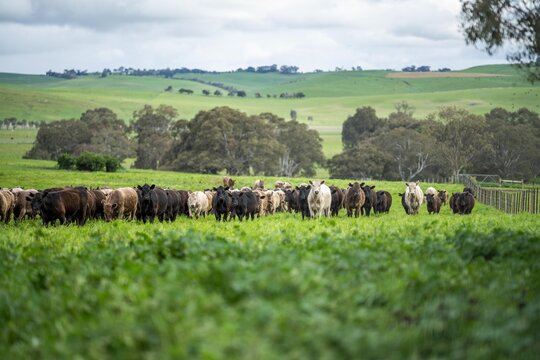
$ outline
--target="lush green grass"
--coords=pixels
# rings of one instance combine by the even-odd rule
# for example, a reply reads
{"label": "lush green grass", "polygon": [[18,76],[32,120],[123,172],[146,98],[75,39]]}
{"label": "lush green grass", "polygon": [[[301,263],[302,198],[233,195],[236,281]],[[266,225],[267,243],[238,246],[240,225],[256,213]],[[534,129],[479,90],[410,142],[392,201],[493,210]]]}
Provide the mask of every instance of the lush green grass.
{"label": "lush green grass", "polygon": [[[415,107],[417,116],[425,116],[443,106],[456,105],[478,114],[482,114],[497,106],[513,110],[523,106],[540,113],[540,86],[527,83],[515,69],[507,65],[492,65],[472,68],[464,71],[501,74],[505,76],[474,78],[389,78],[386,71],[311,73],[294,75],[239,73],[209,74],[184,74],[183,78],[193,78],[230,85],[248,91],[248,98],[203,96],[201,92],[205,88],[214,91],[214,87],[187,80],[148,77],[114,76],[103,78],[92,76],[71,80],[65,80],[34,75],[0,74],[0,118],[15,116],[20,119],[49,121],[64,118],[79,117],[85,110],[102,106],[109,107],[126,120],[131,119],[132,113],[146,104],[154,105],[167,104],[177,108],[182,118],[190,119],[199,111],[218,106],[228,106],[252,114],[272,112],[289,119],[291,109],[297,111],[299,121],[306,122],[310,115],[314,120],[309,125],[317,129],[325,127],[321,133],[325,143],[324,147],[326,155],[332,155],[339,151],[340,146],[336,141],[341,131],[341,123],[360,106],[373,106],[382,117],[388,115],[399,101],[406,101]],[[283,99],[265,98],[266,94],[293,93],[303,91],[308,96],[303,99]],[[192,95],[181,95],[176,92],[180,88],[189,88],[196,92]],[[170,85],[175,89],[171,94],[162,91]],[[258,99],[254,98],[255,92],[260,92],[264,98]]]}
{"label": "lush green grass", "polygon": [[[539,351],[540,297],[540,229],[537,215],[509,215],[479,204],[470,216],[452,215],[447,205],[437,217],[428,215],[424,206],[418,216],[405,216],[397,194],[405,188],[402,182],[372,182],[379,189],[389,190],[395,198],[390,214],[357,219],[346,217],[343,210],[338,218],[301,221],[299,214],[279,214],[246,222],[218,223],[211,217],[194,220],[181,217],[174,223],[105,222],[90,220],[85,226],[43,227],[39,220],[0,225],[0,353],[2,358],[201,358],[210,359],[343,358],[392,359],[415,358],[506,358],[535,359]],[[221,184],[220,176],[129,169],[115,174],[55,170],[55,162],[21,159],[36,131],[0,131],[0,186],[44,187],[67,185],[108,186],[131,186],[145,182],[182,189],[200,190]],[[454,184],[422,184],[455,191],[462,187]],[[237,185],[253,185],[254,177],[238,177]],[[330,181],[344,187],[347,181]],[[289,179],[295,184],[308,179]],[[268,185],[276,179],[265,178]]]}

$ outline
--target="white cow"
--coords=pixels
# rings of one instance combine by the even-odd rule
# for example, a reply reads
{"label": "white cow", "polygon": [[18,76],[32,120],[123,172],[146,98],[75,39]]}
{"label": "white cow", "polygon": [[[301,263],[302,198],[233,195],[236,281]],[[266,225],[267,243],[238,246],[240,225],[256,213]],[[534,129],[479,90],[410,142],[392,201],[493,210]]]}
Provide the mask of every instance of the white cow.
{"label": "white cow", "polygon": [[208,207],[208,198],[205,193],[200,191],[194,192],[189,192],[188,203],[189,214],[190,218],[194,217],[198,219],[200,215],[206,216],[206,214]]}
{"label": "white cow", "polygon": [[412,215],[417,214],[420,207],[424,200],[424,195],[419,185],[419,181],[415,181],[417,182],[412,182],[406,183],[407,187],[405,191],[405,202],[408,207],[408,213]]}
{"label": "white cow", "polygon": [[311,188],[310,192],[308,196],[308,205],[311,217],[320,217],[323,215],[327,217],[330,215],[331,199],[331,193],[330,188],[326,185],[324,180],[320,181],[309,181]]}

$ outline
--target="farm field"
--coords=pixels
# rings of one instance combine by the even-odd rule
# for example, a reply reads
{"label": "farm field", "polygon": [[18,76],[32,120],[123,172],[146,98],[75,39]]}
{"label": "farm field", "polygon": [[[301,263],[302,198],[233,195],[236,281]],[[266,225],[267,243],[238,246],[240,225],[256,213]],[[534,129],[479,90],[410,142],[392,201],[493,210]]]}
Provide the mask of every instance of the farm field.
{"label": "farm field", "polygon": [[[453,215],[446,205],[439,215],[428,215],[424,204],[418,216],[405,216],[397,194],[405,189],[402,182],[369,182],[392,193],[393,205],[390,214],[348,219],[343,211],[335,218],[302,221],[300,214],[278,214],[246,222],[217,223],[211,216],[197,220],[180,217],[176,222],[147,224],[120,221],[106,222],[90,220],[85,226],[43,227],[39,220],[0,225],[0,354],[2,358],[239,358],[247,359],[304,358],[371,358],[375,359],[432,358],[508,358],[535,359],[540,349],[540,263],[540,229],[537,215],[509,215],[478,203],[470,216]],[[0,131],[0,185],[42,188],[62,185],[131,186],[145,182],[182,189],[200,190],[221,184],[221,176],[130,169],[113,174],[55,170],[55,162],[22,159],[36,132],[19,130],[12,132]],[[452,191],[462,190],[460,184],[422,184],[423,189],[430,185]],[[237,177],[237,186],[253,185],[254,177]],[[343,188],[349,181],[331,180]],[[308,179],[289,179],[295,184]],[[264,178],[271,185],[276,178]]]}
{"label": "farm field", "polygon": [[[183,74],[173,79],[152,77],[112,76],[105,78],[90,76],[72,80],[65,80],[36,75],[0,74],[0,118],[15,117],[19,119],[52,121],[64,118],[79,117],[84,110],[104,106],[110,108],[126,121],[130,120],[133,112],[146,104],[155,106],[166,104],[175,107],[182,118],[191,119],[198,111],[220,106],[227,106],[252,114],[271,112],[288,119],[292,109],[297,111],[298,121],[305,122],[319,131],[324,141],[324,152],[329,157],[341,151],[341,123],[359,107],[372,106],[380,116],[387,116],[398,102],[406,101],[416,108],[416,116],[421,117],[436,111],[439,107],[454,105],[481,115],[498,106],[513,110],[523,107],[540,112],[540,86],[527,83],[513,68],[507,65],[481,66],[450,73],[431,73],[428,79],[417,73],[406,74],[408,78],[395,78],[393,74],[404,74],[377,70],[312,73],[291,75],[243,73],[197,74]],[[249,94],[246,98],[231,97],[203,96],[201,91],[206,88],[212,92],[218,88],[187,79],[218,83],[244,90]],[[279,99],[279,93],[304,92],[307,98],[299,99]],[[181,88],[192,89],[195,93],[191,95],[181,95],[176,92]],[[267,94],[277,94],[278,98],[266,98]],[[173,87],[173,92],[163,91],[169,85]],[[254,98],[258,91],[263,98]],[[440,74],[446,77],[433,77]]]}

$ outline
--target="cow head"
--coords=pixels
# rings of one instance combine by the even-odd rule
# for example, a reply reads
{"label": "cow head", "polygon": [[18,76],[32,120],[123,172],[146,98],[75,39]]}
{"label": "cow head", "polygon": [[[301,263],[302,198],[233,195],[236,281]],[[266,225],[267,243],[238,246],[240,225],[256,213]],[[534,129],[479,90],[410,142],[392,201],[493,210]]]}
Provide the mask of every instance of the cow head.
{"label": "cow head", "polygon": [[118,204],[116,203],[111,203],[106,201],[108,200],[102,200],[103,205],[104,215],[106,221],[111,221],[118,213]]}
{"label": "cow head", "polygon": [[300,186],[298,189],[299,194],[299,198],[298,196],[300,202],[307,201],[308,196],[312,188],[310,187],[312,186]]}
{"label": "cow head", "polygon": [[312,190],[314,194],[318,196],[320,192],[321,186],[321,185],[325,183],[325,181],[324,180],[320,181],[312,181],[310,180],[309,182],[312,187]]}
{"label": "cow head", "polygon": [[234,193],[229,193],[229,195],[231,198],[231,203],[232,207],[236,207],[240,205],[240,201],[244,194],[243,192],[232,192]]}
{"label": "cow head", "polygon": [[30,202],[31,204],[33,214],[37,214],[36,215],[41,213],[41,209],[43,193],[39,192],[37,193],[31,193],[26,196],[26,200]]}

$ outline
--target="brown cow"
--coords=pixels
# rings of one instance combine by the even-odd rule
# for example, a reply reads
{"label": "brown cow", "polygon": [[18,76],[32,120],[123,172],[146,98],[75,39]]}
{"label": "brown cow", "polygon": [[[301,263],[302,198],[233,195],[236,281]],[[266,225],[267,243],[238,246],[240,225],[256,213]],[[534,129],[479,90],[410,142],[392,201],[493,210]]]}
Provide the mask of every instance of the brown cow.
{"label": "brown cow", "polygon": [[439,190],[438,193],[438,195],[441,201],[441,205],[445,205],[448,202],[449,198],[449,194],[447,190]]}
{"label": "brown cow", "polygon": [[344,201],[347,212],[347,216],[351,218],[354,210],[354,214],[356,218],[358,218],[361,210],[365,202],[365,195],[364,191],[362,187],[364,183],[359,184],[358,182],[353,183],[349,183],[349,187],[346,192]]}
{"label": "brown cow", "polygon": [[111,192],[104,202],[104,210],[105,220],[109,221],[116,218],[121,219],[125,217],[128,219],[134,219],[136,214],[138,202],[138,195],[135,189],[128,187],[117,189]]}
{"label": "brown cow", "polygon": [[258,217],[267,215],[266,214],[266,213],[268,205],[268,198],[266,195],[265,191],[261,190],[255,190],[252,192],[254,192],[257,198],[259,198],[259,204]]}
{"label": "brown cow", "polygon": [[67,188],[56,191],[44,191],[34,196],[41,211],[42,220],[44,225],[53,224],[59,219],[62,225],[68,222],[77,221],[78,226],[85,225],[86,219],[88,196],[87,190],[83,187],[77,187],[75,188]]}
{"label": "brown cow", "polygon": [[426,199],[427,209],[429,214],[433,214],[433,213],[437,214],[440,212],[441,204],[441,200],[438,195],[439,194],[427,193],[426,195]]}
{"label": "brown cow", "polygon": [[32,208],[31,202],[27,198],[30,194],[34,194],[39,191],[32,189],[21,191],[16,193],[16,198],[14,208],[14,220],[21,221],[25,217],[32,218],[30,219],[34,219],[36,214],[33,213]]}
{"label": "brown cow", "polygon": [[232,178],[228,176],[224,176],[223,179],[223,184],[226,189],[227,187],[231,190],[234,189],[235,180]]}
{"label": "brown cow", "polygon": [[8,190],[0,190],[0,221],[4,221],[7,225],[11,219],[11,215],[14,209],[15,198],[13,194]]}
{"label": "brown cow", "polygon": [[256,180],[254,185],[254,189],[264,189],[264,181],[259,179],[257,180]]}

